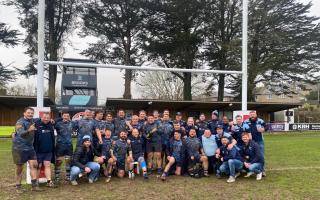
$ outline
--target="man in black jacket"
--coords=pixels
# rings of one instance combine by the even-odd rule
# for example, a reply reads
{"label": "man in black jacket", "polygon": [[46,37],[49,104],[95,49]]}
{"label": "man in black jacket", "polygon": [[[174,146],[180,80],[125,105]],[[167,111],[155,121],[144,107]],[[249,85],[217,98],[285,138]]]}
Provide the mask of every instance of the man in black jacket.
{"label": "man in black jacket", "polygon": [[[98,153],[92,146],[91,137],[87,135],[85,135],[82,139],[82,146],[78,146],[73,156],[73,161],[71,170],[70,179],[72,185],[78,185],[77,180],[76,182],[77,177],[83,173],[87,174],[89,183],[92,183],[97,180],[100,170],[100,166],[98,163],[102,163],[103,163],[105,158]],[[99,162],[94,162],[94,157],[97,156],[96,161]]]}

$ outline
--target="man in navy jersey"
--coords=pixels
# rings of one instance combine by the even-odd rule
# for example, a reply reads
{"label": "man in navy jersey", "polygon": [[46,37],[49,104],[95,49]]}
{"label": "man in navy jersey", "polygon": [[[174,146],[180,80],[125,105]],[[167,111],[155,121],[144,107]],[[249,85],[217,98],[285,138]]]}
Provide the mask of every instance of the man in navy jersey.
{"label": "man in navy jersey", "polygon": [[55,181],[59,182],[60,178],[60,169],[64,159],[65,162],[66,178],[66,180],[70,180],[70,166],[73,153],[72,136],[75,126],[74,122],[72,122],[70,118],[70,114],[66,112],[62,112],[62,120],[59,121],[54,124],[57,133],[56,140],[56,146],[55,150],[56,150],[55,172]]}
{"label": "man in navy jersey", "polygon": [[147,172],[147,168],[146,163],[144,157],[144,141],[142,137],[141,137],[138,129],[137,128],[133,128],[132,130],[132,134],[129,136],[129,140],[131,145],[133,161],[130,163],[129,168],[129,174],[130,174],[131,172],[131,176],[129,175],[129,177],[134,177],[134,175],[132,171],[134,167],[133,162],[134,162],[138,162],[143,172],[143,176],[146,180],[148,177]]}
{"label": "man in navy jersey", "polygon": [[99,138],[99,143],[102,143],[101,134],[99,130],[95,126],[95,124],[92,118],[92,113],[89,109],[85,110],[83,118],[78,121],[75,122],[75,126],[77,131],[77,146],[81,146],[82,144],[82,140],[83,136],[88,135],[92,140],[92,133],[95,131]]}
{"label": "man in navy jersey", "polygon": [[150,114],[147,119],[147,123],[143,126],[143,136],[146,140],[146,149],[148,160],[148,173],[151,173],[153,165],[153,158],[156,161],[158,174],[160,174],[161,176],[162,170],[162,161],[161,157],[162,147],[162,134],[160,125],[155,122],[152,114]]}
{"label": "man in navy jersey", "polygon": [[126,130],[127,124],[126,126],[125,111],[123,109],[119,109],[118,112],[118,116],[113,120],[114,124],[115,132],[115,136],[119,137],[120,132],[124,130]]}
{"label": "man in navy jersey", "polygon": [[30,172],[32,188],[32,191],[42,191],[39,186],[37,179],[37,168],[38,166],[36,154],[33,144],[34,140],[34,136],[36,129],[33,117],[34,115],[34,109],[30,107],[25,107],[23,115],[16,123],[15,128],[15,133],[13,137],[12,148],[12,155],[14,163],[16,166],[16,193],[23,193],[24,191],[21,184],[22,178],[23,167],[26,162],[28,162],[30,167]]}

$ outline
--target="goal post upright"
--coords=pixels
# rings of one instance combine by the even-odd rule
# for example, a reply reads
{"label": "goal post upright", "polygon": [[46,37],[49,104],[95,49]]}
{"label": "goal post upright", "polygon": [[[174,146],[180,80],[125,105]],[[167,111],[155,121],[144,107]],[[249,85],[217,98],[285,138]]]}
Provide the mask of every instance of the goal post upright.
{"label": "goal post upright", "polygon": [[45,47],[44,43],[45,39],[45,30],[44,32],[45,26],[45,0],[39,0],[38,11],[38,53],[37,62],[38,60],[37,67],[37,107],[43,107],[44,99],[44,51]]}
{"label": "goal post upright", "polygon": [[242,99],[242,104],[241,108],[243,111],[247,110],[247,93],[248,81],[247,62],[247,41],[248,17],[248,0],[242,0],[242,95],[241,93]]}

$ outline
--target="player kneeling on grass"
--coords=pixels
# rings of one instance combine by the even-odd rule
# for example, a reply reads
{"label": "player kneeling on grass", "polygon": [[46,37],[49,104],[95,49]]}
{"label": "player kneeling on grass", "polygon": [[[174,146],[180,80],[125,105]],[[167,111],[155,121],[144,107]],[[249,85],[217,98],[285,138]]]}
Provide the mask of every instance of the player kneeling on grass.
{"label": "player kneeling on grass", "polygon": [[175,175],[180,176],[181,174],[181,167],[183,163],[185,151],[185,144],[181,139],[181,134],[179,131],[175,131],[174,136],[175,137],[171,139],[168,146],[166,150],[166,152],[168,163],[165,168],[163,173],[161,177],[162,180],[165,180],[168,175],[170,169],[175,163],[176,165]]}
{"label": "player kneeling on grass", "polygon": [[196,175],[194,173],[194,168],[201,162],[204,170],[204,175],[205,177],[209,177],[208,170],[208,159],[205,155],[204,151],[203,150],[202,144],[199,138],[197,137],[195,128],[191,128],[189,132],[189,136],[186,140],[186,146],[188,158],[188,170],[190,175],[192,176]]}
{"label": "player kneeling on grass", "polygon": [[127,158],[127,163],[129,163],[133,162],[131,146],[130,141],[127,140],[127,132],[124,130],[123,129],[120,133],[120,138],[117,140],[113,142],[113,146],[112,157],[113,166],[116,166],[117,171],[117,175],[119,178],[123,178],[125,175],[125,171],[126,157],[127,153],[129,154]]}
{"label": "player kneeling on grass", "polygon": [[245,132],[242,135],[242,139],[244,143],[244,144],[241,148],[240,153],[242,157],[243,157],[245,161],[244,164],[245,168],[248,169],[248,174],[244,177],[249,177],[254,174],[257,174],[256,179],[256,180],[260,180],[262,179],[262,175],[263,163],[264,162],[260,147],[257,143],[250,139],[250,137],[249,133]]}
{"label": "player kneeling on grass", "polygon": [[87,135],[85,135],[82,139],[82,145],[77,147],[77,148],[74,154],[73,159],[72,168],[71,166],[70,180],[72,185],[78,185],[77,180],[78,177],[82,175],[82,173],[87,174],[89,183],[91,183],[95,182],[98,178],[100,170],[100,165],[96,162],[94,162],[94,157],[97,156],[96,160],[100,163],[104,162],[104,157],[99,154],[92,146],[91,137]]}
{"label": "player kneeling on grass", "polygon": [[140,137],[139,132],[137,128],[134,128],[133,127],[131,136],[129,138],[131,146],[133,158],[133,162],[130,163],[129,168],[129,178],[134,178],[134,172],[132,171],[134,167],[134,162],[138,162],[143,172],[143,176],[146,180],[148,178],[147,169],[146,163],[144,157],[144,141],[142,137]]}
{"label": "player kneeling on grass", "polygon": [[[227,181],[228,183],[235,182],[236,176],[237,178],[240,174],[241,169],[243,168],[243,164],[242,160],[243,160],[235,146],[234,146],[230,149],[229,147],[228,149],[229,141],[228,137],[224,136],[221,139],[222,146],[220,148],[220,154],[216,154],[216,158],[221,160],[223,162],[217,171],[217,176],[220,177],[222,172],[223,173],[229,174],[229,178]],[[237,174],[235,173],[238,172]]]}

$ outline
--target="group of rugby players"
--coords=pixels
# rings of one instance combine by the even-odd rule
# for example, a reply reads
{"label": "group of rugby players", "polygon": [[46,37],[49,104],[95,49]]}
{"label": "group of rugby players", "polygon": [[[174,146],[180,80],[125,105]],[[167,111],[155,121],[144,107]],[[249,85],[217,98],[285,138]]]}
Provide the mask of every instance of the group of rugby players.
{"label": "group of rugby players", "polygon": [[[236,121],[231,123],[226,115],[220,121],[218,111],[212,111],[211,119],[207,121],[204,114],[200,114],[199,120],[189,116],[186,122],[182,120],[182,114],[177,112],[174,120],[171,120],[169,110],[165,110],[160,114],[157,110],[149,114],[142,110],[128,119],[124,110],[118,110],[117,116],[113,118],[112,114],[101,111],[92,112],[86,109],[81,119],[72,121],[68,112],[61,112],[61,118],[52,121],[49,113],[45,113],[40,119],[34,119],[34,109],[27,107],[24,111],[24,116],[16,122],[16,131],[13,136],[12,156],[16,167],[16,192],[23,192],[21,184],[23,165],[28,161],[30,168],[32,191],[41,191],[38,181],[39,177],[39,169],[43,166],[48,187],[55,187],[60,180],[60,169],[64,160],[65,164],[65,178],[73,185],[78,185],[77,180],[82,176],[86,175],[89,183],[95,182],[99,176],[105,176],[106,182],[110,182],[112,175],[123,178],[127,169],[128,178],[133,179],[142,169],[142,175],[146,180],[150,174],[155,173],[163,181],[171,174],[198,177],[202,176],[209,177],[209,173],[214,173],[216,177],[220,178],[224,175],[228,175],[227,183],[234,182],[241,173],[246,173],[245,178],[256,174],[256,179],[260,181],[264,173],[264,148],[263,133],[265,129],[265,122],[258,117],[255,111],[250,112],[250,118],[244,121],[240,115],[236,117]],[[72,138],[73,133],[77,133],[77,140],[75,151],[73,151]],[[54,182],[51,178],[51,163],[54,163]]]}

